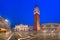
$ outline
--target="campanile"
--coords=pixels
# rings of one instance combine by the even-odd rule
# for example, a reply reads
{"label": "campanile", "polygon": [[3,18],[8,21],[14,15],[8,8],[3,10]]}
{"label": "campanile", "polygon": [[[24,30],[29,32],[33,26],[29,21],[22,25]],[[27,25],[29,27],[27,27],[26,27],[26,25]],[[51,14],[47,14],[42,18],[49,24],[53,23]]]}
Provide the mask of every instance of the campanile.
{"label": "campanile", "polygon": [[34,9],[34,28],[33,29],[37,31],[41,30],[40,29],[40,11],[38,6],[35,6]]}

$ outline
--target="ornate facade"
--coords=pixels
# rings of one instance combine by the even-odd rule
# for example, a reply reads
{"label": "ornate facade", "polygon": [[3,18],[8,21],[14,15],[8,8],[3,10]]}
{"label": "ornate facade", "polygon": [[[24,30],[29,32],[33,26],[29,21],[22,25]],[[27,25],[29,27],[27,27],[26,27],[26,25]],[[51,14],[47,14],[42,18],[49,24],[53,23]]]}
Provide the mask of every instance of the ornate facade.
{"label": "ornate facade", "polygon": [[21,25],[16,25],[14,29],[14,31],[19,31],[17,32],[24,31],[28,31],[29,29],[28,25],[19,24]]}

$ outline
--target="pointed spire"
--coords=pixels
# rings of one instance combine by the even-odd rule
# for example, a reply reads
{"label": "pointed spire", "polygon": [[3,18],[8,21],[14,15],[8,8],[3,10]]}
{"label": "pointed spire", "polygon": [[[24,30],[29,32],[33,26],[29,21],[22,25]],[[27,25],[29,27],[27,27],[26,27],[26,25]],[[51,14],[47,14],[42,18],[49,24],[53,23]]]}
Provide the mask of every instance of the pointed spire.
{"label": "pointed spire", "polygon": [[37,6],[36,4],[34,8],[38,8],[37,7],[39,8],[38,4]]}
{"label": "pointed spire", "polygon": [[39,6],[37,5],[35,5],[34,10],[34,14],[36,14],[36,13],[40,15],[40,13]]}

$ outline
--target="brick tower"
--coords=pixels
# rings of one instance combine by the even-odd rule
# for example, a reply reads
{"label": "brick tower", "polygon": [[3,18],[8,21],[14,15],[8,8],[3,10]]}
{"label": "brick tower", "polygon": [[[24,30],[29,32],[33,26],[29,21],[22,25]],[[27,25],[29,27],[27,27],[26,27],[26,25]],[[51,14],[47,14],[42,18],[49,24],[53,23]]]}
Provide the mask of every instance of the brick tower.
{"label": "brick tower", "polygon": [[33,29],[37,31],[41,30],[40,29],[40,13],[39,8],[40,7],[36,6],[34,8],[34,28]]}

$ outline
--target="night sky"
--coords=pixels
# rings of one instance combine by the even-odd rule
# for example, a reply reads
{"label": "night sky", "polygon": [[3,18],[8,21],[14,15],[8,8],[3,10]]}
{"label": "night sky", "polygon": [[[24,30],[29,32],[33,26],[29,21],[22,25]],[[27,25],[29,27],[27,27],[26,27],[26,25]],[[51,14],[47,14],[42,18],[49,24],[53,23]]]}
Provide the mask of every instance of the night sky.
{"label": "night sky", "polygon": [[60,13],[59,6],[57,5],[59,5],[57,1],[58,0],[0,0],[0,16],[5,17],[3,18],[8,19],[12,27],[14,27],[14,25],[18,24],[16,25],[21,24],[28,24],[29,26],[33,26],[34,24],[34,19],[33,21],[34,17],[33,19],[34,15],[33,10],[34,10],[34,6],[37,5],[39,6],[40,10],[40,22],[41,24],[49,22],[60,22]]}

